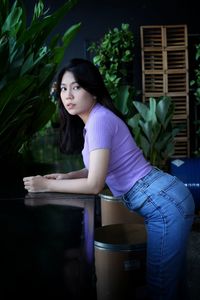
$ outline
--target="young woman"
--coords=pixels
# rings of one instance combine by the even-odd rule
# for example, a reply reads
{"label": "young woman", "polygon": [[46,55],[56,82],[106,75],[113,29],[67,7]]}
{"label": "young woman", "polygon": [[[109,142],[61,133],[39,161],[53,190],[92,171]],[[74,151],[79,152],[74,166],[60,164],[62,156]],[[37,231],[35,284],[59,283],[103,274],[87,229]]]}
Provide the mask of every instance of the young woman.
{"label": "young woman", "polygon": [[[29,192],[51,192],[97,194],[101,192],[106,182],[114,196],[121,196],[126,206],[131,210],[136,211],[145,218],[148,239],[147,244],[147,267],[148,299],[161,300],[172,300],[179,299],[179,289],[180,284],[181,286],[187,246],[187,242],[194,215],[194,202],[190,192],[180,180],[173,176],[158,169],[145,160],[142,152],[137,146],[127,126],[115,108],[98,70],[91,62],[83,59],[73,59],[59,74],[57,83],[59,96],[61,119],[61,149],[69,153],[79,151],[81,148],[85,169],[64,174],[51,174],[43,176],[33,176],[24,178],[25,189]],[[184,299],[181,294],[180,299]]]}

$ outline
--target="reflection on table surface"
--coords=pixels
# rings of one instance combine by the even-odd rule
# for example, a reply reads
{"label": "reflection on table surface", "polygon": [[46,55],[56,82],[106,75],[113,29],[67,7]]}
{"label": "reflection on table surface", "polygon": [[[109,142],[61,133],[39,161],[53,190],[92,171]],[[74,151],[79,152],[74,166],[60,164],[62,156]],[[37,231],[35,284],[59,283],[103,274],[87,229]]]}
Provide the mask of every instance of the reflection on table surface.
{"label": "reflection on table surface", "polygon": [[35,299],[42,296],[46,299],[66,299],[73,300],[80,299],[85,295],[89,299],[95,299],[94,264],[94,228],[95,206],[96,196],[91,195],[73,194],[49,193],[30,193],[18,198],[1,199],[0,204],[1,207],[0,212],[1,248],[0,253],[1,266],[2,290],[3,295],[2,300],[13,298],[18,296],[22,299]]}

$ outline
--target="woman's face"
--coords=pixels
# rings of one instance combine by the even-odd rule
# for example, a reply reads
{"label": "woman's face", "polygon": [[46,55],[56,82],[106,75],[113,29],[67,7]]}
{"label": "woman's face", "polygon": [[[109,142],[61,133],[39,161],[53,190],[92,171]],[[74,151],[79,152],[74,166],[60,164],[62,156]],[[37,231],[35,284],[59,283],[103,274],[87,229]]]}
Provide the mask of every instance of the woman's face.
{"label": "woman's face", "polygon": [[63,104],[68,113],[72,115],[78,115],[83,121],[85,123],[87,122],[89,115],[93,107],[96,102],[96,98],[80,86],[76,81],[73,74],[71,72],[67,71],[63,75],[60,88],[61,88],[60,96]]}

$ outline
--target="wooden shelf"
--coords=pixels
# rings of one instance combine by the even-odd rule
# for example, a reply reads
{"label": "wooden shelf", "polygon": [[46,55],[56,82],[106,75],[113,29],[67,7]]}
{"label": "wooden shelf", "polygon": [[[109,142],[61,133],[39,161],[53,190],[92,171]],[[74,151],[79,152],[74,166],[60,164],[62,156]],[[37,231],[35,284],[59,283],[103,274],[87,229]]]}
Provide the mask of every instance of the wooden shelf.
{"label": "wooden shelf", "polygon": [[170,96],[175,103],[175,113],[173,122],[177,125],[181,125],[184,124],[184,128],[177,136],[175,140],[175,157],[190,157],[190,151],[189,120],[189,95],[188,54],[188,40],[187,25],[152,25],[148,26],[140,26],[141,42],[142,72],[142,83],[143,101],[146,102],[152,97],[158,98],[162,96]]}

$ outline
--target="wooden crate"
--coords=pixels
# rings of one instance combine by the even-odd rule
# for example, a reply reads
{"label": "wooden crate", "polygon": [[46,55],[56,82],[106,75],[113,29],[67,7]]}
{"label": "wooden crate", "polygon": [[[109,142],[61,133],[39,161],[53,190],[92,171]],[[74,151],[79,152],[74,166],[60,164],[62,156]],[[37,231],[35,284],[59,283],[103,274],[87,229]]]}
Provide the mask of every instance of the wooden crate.
{"label": "wooden crate", "polygon": [[140,26],[141,42],[142,74],[142,85],[143,101],[146,102],[152,97],[158,98],[162,96],[170,96],[175,103],[175,108],[174,123],[178,125],[184,123],[184,128],[175,139],[175,152],[174,157],[190,157],[190,146],[189,113],[189,91],[188,58],[188,44],[187,25],[152,25],[150,26]]}

